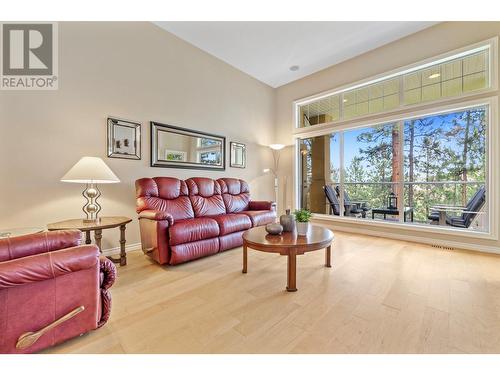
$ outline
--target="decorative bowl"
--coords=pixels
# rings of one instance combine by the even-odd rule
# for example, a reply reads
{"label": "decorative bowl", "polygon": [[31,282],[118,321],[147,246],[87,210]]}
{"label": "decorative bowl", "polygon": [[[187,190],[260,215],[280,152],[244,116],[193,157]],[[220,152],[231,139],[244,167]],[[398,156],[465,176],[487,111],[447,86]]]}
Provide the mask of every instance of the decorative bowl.
{"label": "decorative bowl", "polygon": [[277,223],[273,223],[271,224],[267,224],[265,228],[265,229],[269,234],[274,235],[280,235],[283,231],[283,226]]}

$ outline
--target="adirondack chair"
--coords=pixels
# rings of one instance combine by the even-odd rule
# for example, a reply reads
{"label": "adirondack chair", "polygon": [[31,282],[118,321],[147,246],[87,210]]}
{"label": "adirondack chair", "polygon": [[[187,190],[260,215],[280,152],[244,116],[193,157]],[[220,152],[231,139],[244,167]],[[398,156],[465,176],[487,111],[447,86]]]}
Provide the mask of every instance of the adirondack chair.
{"label": "adirondack chair", "polygon": [[[330,207],[330,214],[338,216],[340,215],[340,203],[337,195],[334,191],[331,186],[325,184],[324,189],[325,195],[329,203]],[[346,203],[344,198],[344,205],[345,211],[347,216],[362,216],[364,212],[362,209],[358,208],[354,205]]]}
{"label": "adirondack chair", "polygon": [[[446,215],[446,223],[451,226],[456,227],[464,228],[468,228],[471,224],[474,219],[485,203],[486,197],[486,191],[483,185],[474,195],[468,202],[465,208],[459,216],[452,216]],[[431,223],[437,223],[439,220],[439,212],[433,210],[428,217]]]}

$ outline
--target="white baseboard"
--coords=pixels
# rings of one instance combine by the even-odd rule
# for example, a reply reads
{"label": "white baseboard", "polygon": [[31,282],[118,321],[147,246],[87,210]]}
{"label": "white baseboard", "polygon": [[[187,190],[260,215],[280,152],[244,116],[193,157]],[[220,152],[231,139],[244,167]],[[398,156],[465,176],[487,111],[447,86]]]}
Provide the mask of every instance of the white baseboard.
{"label": "white baseboard", "polygon": [[[476,244],[468,244],[461,242],[449,240],[441,240],[424,237],[408,235],[396,234],[388,232],[382,232],[379,230],[373,230],[365,227],[361,229],[353,227],[343,227],[338,231],[353,233],[370,235],[370,236],[396,239],[404,241],[427,244],[428,245],[436,245],[451,248],[485,252],[489,253],[500,254],[500,250],[497,246],[492,246]],[[102,250],[102,254],[107,256],[116,255],[120,253],[120,246]],[[126,251],[128,252],[142,249],[141,243],[126,244]],[[314,220],[327,227],[333,227],[330,223],[326,224],[324,221],[318,220]]]}
{"label": "white baseboard", "polygon": [[[119,246],[117,247],[110,248],[108,249],[104,249],[102,250],[102,254],[106,256],[116,255],[120,253],[120,248]],[[126,252],[137,250],[141,250],[141,243],[134,243],[132,244],[128,244],[125,246]]]}
{"label": "white baseboard", "polygon": [[[470,244],[457,241],[436,239],[424,237],[409,235],[397,234],[389,232],[383,232],[379,230],[374,230],[365,227],[361,228],[342,226],[344,227],[338,229],[338,231],[345,232],[368,235],[378,237],[396,239],[409,242],[420,243],[458,249],[476,251],[498,254],[500,254],[500,249],[496,246],[492,246],[476,244]],[[319,220],[313,220],[326,227],[333,227],[330,223],[326,224],[325,221]]]}

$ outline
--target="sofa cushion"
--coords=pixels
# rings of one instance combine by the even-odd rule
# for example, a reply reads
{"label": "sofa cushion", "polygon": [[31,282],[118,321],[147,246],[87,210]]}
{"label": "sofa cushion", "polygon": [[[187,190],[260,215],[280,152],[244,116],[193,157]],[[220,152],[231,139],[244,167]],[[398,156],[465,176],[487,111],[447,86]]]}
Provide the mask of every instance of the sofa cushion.
{"label": "sofa cushion", "polygon": [[225,235],[219,237],[220,248],[219,249],[220,252],[242,246],[243,242],[242,236],[244,232],[245,231],[241,231]]}
{"label": "sofa cushion", "polygon": [[175,222],[173,226],[169,227],[169,241],[170,245],[174,245],[187,243],[215,237],[219,236],[219,226],[215,220],[208,218],[195,218],[191,219],[179,220]]}
{"label": "sofa cushion", "polygon": [[194,213],[191,202],[188,196],[188,190],[185,182],[176,178],[166,177],[157,177],[153,178],[143,178],[136,181],[137,212],[139,213],[145,210],[155,210],[169,213],[173,217],[174,221],[194,217]]}
{"label": "sofa cushion", "polygon": [[219,183],[213,179],[200,177],[186,179],[187,188],[188,186],[189,195],[193,208],[195,217],[213,216],[227,213],[221,194],[221,191]]}
{"label": "sofa cushion", "polygon": [[220,235],[224,235],[252,228],[252,223],[250,219],[247,215],[241,214],[226,214],[210,217],[218,223],[220,231]]}
{"label": "sofa cushion", "polygon": [[199,241],[176,245],[171,246],[171,255],[169,263],[171,265],[173,265],[186,262],[191,260],[218,253],[219,251],[219,238],[212,238],[208,239]]}
{"label": "sofa cushion", "polygon": [[275,211],[267,210],[263,211],[244,211],[241,213],[247,215],[251,219],[253,227],[265,225],[274,222],[276,218],[276,214]]}
{"label": "sofa cushion", "polygon": [[221,188],[222,197],[226,208],[226,212],[231,213],[235,213],[243,211],[248,210],[248,205],[250,200],[250,196],[248,184],[244,181],[239,179],[233,178],[222,178],[217,180]]}

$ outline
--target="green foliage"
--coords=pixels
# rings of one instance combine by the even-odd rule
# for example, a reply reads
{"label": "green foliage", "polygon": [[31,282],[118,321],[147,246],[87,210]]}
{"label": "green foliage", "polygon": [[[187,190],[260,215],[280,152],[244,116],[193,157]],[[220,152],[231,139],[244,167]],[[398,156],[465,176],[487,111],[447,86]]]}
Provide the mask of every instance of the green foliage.
{"label": "green foliage", "polygon": [[310,211],[305,209],[301,209],[299,210],[295,210],[294,213],[295,218],[297,222],[309,222],[312,215]]}
{"label": "green foliage", "polygon": [[[415,222],[427,223],[431,207],[438,204],[445,204],[463,207],[485,182],[486,176],[486,152],[487,112],[483,106],[463,111],[409,120],[404,122],[404,133],[400,135],[404,150],[404,164],[402,170],[404,174],[404,189],[402,197],[398,197],[398,201],[404,200],[404,206],[413,207]],[[364,129],[356,135],[356,153],[345,165],[344,188],[352,201],[365,202],[372,208],[387,206],[387,197],[393,189],[393,145],[395,124],[385,124]],[[337,154],[330,149],[330,174],[331,182],[334,186],[340,181],[338,165],[338,160],[334,160]],[[305,167],[306,187],[312,183],[311,163]],[[315,146],[311,143],[306,143],[308,153]],[[353,147],[352,143],[346,143],[346,147]],[[304,207],[308,207],[307,197]],[[345,137],[350,132],[346,130]]]}

